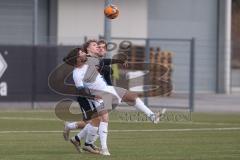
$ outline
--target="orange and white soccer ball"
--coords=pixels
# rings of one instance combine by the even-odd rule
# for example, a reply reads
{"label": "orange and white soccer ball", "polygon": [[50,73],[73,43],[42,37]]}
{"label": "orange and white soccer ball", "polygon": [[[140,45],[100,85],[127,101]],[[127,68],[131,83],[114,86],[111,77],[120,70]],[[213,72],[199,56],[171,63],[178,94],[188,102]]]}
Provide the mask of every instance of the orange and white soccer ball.
{"label": "orange and white soccer ball", "polygon": [[104,12],[105,16],[110,19],[114,19],[118,17],[119,13],[119,9],[114,5],[110,5],[106,7],[105,6]]}

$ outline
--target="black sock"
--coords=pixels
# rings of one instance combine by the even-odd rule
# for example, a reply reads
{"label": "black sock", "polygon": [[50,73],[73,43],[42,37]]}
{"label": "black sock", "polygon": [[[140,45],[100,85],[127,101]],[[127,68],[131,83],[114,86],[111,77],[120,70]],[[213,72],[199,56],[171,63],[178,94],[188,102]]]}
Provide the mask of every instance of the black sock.
{"label": "black sock", "polygon": [[91,145],[85,142],[85,146],[89,146]]}
{"label": "black sock", "polygon": [[79,142],[80,142],[80,140],[78,136],[75,136],[75,140]]}

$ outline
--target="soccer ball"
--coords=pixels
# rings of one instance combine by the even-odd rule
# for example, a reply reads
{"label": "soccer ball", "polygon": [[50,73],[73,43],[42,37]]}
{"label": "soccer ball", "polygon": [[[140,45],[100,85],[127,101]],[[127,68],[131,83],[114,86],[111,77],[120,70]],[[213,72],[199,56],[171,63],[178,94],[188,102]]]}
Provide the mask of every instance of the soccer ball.
{"label": "soccer ball", "polygon": [[110,5],[106,7],[105,6],[104,12],[105,16],[110,19],[114,19],[118,17],[119,13],[119,9],[115,6],[114,5]]}

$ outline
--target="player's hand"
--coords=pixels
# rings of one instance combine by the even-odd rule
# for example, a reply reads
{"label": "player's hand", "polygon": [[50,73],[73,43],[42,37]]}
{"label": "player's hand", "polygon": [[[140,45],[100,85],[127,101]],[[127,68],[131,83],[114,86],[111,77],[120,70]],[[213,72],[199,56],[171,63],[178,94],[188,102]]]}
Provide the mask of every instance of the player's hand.
{"label": "player's hand", "polygon": [[96,65],[95,67],[98,71],[99,73],[100,71],[100,66]]}

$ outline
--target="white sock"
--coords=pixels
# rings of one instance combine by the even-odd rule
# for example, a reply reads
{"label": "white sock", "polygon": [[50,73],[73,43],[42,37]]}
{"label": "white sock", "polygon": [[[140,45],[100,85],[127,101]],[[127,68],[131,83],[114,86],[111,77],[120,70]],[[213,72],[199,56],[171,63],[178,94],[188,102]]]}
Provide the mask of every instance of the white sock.
{"label": "white sock", "polygon": [[100,122],[99,129],[99,133],[102,150],[103,149],[109,148],[107,146],[107,141],[108,127],[108,123],[104,122]]}
{"label": "white sock", "polygon": [[85,142],[89,144],[92,144],[95,139],[96,135],[97,135],[98,127],[93,126],[90,124],[88,128],[87,136],[86,137],[86,141]]}
{"label": "white sock", "polygon": [[87,135],[88,129],[90,125],[91,124],[87,124],[77,135],[80,140],[83,139],[85,139]]}
{"label": "white sock", "polygon": [[98,132],[94,137],[92,143],[91,144],[95,143],[99,137],[99,136]]}
{"label": "white sock", "polygon": [[72,122],[67,124],[68,129],[73,130],[78,128],[77,122]]}
{"label": "white sock", "polygon": [[144,104],[140,98],[136,98],[136,103],[134,107],[135,107],[140,110],[140,111],[145,113],[148,117],[152,114],[154,113]]}

